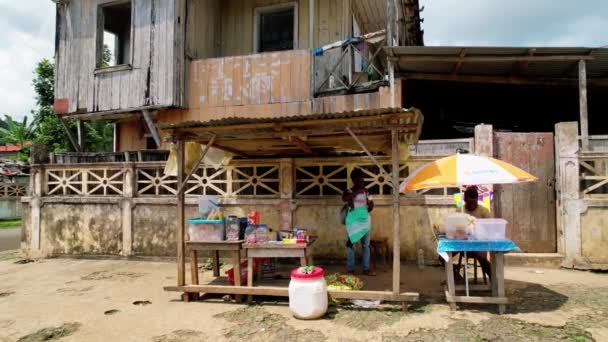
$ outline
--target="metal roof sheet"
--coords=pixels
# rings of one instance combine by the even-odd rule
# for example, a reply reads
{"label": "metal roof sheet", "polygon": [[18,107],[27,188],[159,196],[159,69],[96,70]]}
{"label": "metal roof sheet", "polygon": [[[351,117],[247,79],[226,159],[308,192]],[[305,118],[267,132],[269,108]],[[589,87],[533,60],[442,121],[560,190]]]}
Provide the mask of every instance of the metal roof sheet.
{"label": "metal roof sheet", "polygon": [[389,114],[405,113],[411,110],[403,108],[387,108],[361,109],[353,111],[348,111],[329,113],[323,113],[304,115],[273,117],[261,117],[257,118],[251,117],[231,117],[219,119],[213,119],[205,121],[191,121],[176,123],[172,123],[158,124],[161,129],[193,128],[198,127],[214,127],[236,125],[264,123],[285,122],[304,121],[330,119],[341,119],[361,117]]}
{"label": "metal roof sheet", "polygon": [[[397,47],[385,47],[386,54],[397,58],[396,72],[404,74],[447,74],[491,76],[517,75],[521,77],[554,78],[578,78],[578,60],[549,61],[543,60],[533,60],[525,61],[526,57],[569,56],[584,56],[589,58],[586,63],[587,78],[608,78],[608,48],[572,47],[477,47],[455,46],[450,47],[440,46],[401,46]],[[476,57],[513,57],[508,60],[491,62],[467,61],[467,59]],[[423,59],[429,57],[428,61]],[[466,57],[460,61],[461,57]],[[516,59],[521,56],[521,60]]]}

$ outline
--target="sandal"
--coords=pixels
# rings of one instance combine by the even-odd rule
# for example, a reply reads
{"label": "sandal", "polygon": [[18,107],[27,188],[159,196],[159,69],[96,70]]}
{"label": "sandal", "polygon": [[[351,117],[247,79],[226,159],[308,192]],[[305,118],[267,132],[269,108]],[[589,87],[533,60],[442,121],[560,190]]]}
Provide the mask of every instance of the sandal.
{"label": "sandal", "polygon": [[377,275],[376,273],[370,270],[366,271],[364,271],[363,274],[367,276],[372,276],[372,277]]}

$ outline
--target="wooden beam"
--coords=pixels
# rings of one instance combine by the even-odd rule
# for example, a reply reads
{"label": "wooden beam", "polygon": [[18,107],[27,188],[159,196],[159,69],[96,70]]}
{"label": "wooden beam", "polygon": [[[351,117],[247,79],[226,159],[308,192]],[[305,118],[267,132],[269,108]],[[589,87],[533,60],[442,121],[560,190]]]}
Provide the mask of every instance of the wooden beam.
{"label": "wooden beam", "polygon": [[[395,4],[393,0],[386,0],[387,4],[387,45],[391,47],[395,45],[394,37],[395,17]],[[396,107],[395,98],[395,68],[394,63],[391,58],[387,58],[387,65],[389,81],[390,101],[391,107]]]}
{"label": "wooden beam", "polygon": [[[529,60],[524,60],[526,61],[522,61],[518,62],[517,71],[518,74],[522,74],[528,67],[530,62]],[[531,49],[528,49],[527,54],[527,56],[533,56],[536,51],[535,47]]]}
{"label": "wooden beam", "polygon": [[[524,85],[560,86],[569,86],[574,87],[579,85],[577,79],[567,78],[546,78],[532,77],[510,76],[492,76],[470,75],[464,75],[460,74],[456,75],[450,74],[435,74],[413,73],[405,73],[397,75],[406,79],[413,80],[447,81],[473,83],[488,83],[501,84]],[[594,79],[588,80],[588,85],[608,87],[608,78],[604,78],[602,79]]]}
{"label": "wooden beam", "polygon": [[[179,187],[177,193],[177,226],[176,238],[177,252],[177,262],[178,266],[177,285],[181,286],[185,285],[185,209],[185,195],[182,187]],[[177,141],[177,184],[182,184],[184,176],[185,143],[182,141]]]}
{"label": "wooden beam", "polygon": [[196,171],[210,148],[213,144],[216,138],[217,137],[213,136],[210,141],[206,144],[205,148],[202,153],[199,159],[192,168],[184,179],[183,181],[179,182],[178,195],[181,191],[183,193],[188,181]]}
{"label": "wooden beam", "polygon": [[400,268],[401,264],[400,259],[400,242],[401,238],[400,231],[400,218],[399,173],[399,133],[396,129],[392,129],[391,133],[392,141],[392,173],[393,195],[393,206],[392,210],[393,218],[393,278],[393,294],[397,295],[400,291]]}
{"label": "wooden beam", "polygon": [[457,302],[463,303],[486,304],[508,304],[508,297],[494,297],[486,296],[488,297],[470,296],[460,296],[450,295],[448,291],[445,291],[446,301],[449,303],[459,303]]}
{"label": "wooden beam", "polygon": [[159,135],[155,125],[154,124],[148,110],[145,109],[141,111],[146,124],[156,144],[157,148],[160,148],[161,146],[160,136]]}
{"label": "wooden beam", "polygon": [[313,151],[311,147],[308,144],[298,137],[294,136],[289,136],[288,139],[288,141],[296,145],[305,152],[311,154],[313,153]]}
{"label": "wooden beam", "polygon": [[77,141],[72,134],[72,133],[68,127],[64,120],[61,116],[58,116],[59,120],[63,127],[70,142],[74,148],[76,152],[82,152],[82,148],[81,147],[77,142]]}
{"label": "wooden beam", "polygon": [[545,56],[467,56],[463,57],[457,56],[445,56],[423,55],[402,55],[398,57],[399,63],[418,62],[447,62],[484,63],[518,62],[524,61],[533,62],[559,62],[585,60],[593,60],[593,56],[583,55],[567,55]]}
{"label": "wooden beam", "polygon": [[360,147],[368,156],[372,161],[379,169],[379,170],[386,178],[390,178],[389,174],[385,171],[383,167],[371,153],[358,137],[357,137],[349,127],[348,127],[344,130],[351,135],[351,136]]}
{"label": "wooden beam", "polygon": [[311,56],[310,71],[309,69],[310,77],[310,84],[308,85],[310,90],[310,98],[314,98],[315,88],[315,82],[316,84],[315,77],[316,73],[315,72],[315,57],[314,52],[315,44],[314,40],[315,30],[315,4],[316,0],[309,0],[309,44],[309,48]]}
{"label": "wooden beam", "polygon": [[[458,61],[455,67],[452,72],[452,74],[458,74],[463,64],[463,61],[461,60],[459,61]],[[460,58],[464,58],[466,55],[468,49],[467,48],[463,48],[462,50],[461,48],[460,55],[459,53]]]}
{"label": "wooden beam", "polygon": [[[245,286],[213,285],[186,285],[184,286],[168,286],[164,287],[164,291],[175,292],[200,293],[219,294],[230,294],[251,295],[268,296],[289,297],[288,287],[260,286],[251,287]],[[358,299],[414,302],[419,300],[419,294],[414,292],[407,292],[395,294],[385,291],[355,291],[333,290],[328,290],[329,297],[337,299]]]}
{"label": "wooden beam", "polygon": [[589,141],[588,118],[587,95],[587,84],[586,67],[586,63],[584,60],[580,60],[578,64],[579,66],[579,102],[580,124],[580,133],[582,141],[582,147],[585,152],[589,149]]}
{"label": "wooden beam", "polygon": [[214,147],[217,149],[222,150],[226,152],[230,153],[236,156],[243,158],[249,158],[249,155],[242,151],[232,148],[214,143]]}

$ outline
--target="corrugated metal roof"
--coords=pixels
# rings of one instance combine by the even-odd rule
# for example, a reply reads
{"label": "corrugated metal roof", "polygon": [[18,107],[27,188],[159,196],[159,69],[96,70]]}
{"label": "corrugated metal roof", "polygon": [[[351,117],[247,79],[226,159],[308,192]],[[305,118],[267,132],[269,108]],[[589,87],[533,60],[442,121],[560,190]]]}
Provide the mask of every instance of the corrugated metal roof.
{"label": "corrugated metal roof", "polygon": [[[526,62],[516,60],[485,62],[477,62],[467,61],[467,58],[484,57],[510,57],[575,56],[585,56],[592,59],[586,60],[587,78],[608,78],[608,48],[570,47],[467,47],[463,46],[451,47],[417,46],[407,47],[402,46],[392,48],[388,47],[384,48],[387,54],[398,58],[396,71],[403,74],[446,74],[493,76],[516,75],[522,77],[553,78],[578,78],[577,60],[550,61],[542,60],[534,60]],[[428,56],[430,60],[423,59]],[[460,63],[460,57],[464,57]]]}
{"label": "corrugated metal roof", "polygon": [[273,117],[262,117],[258,118],[250,117],[231,117],[219,119],[214,119],[206,121],[191,121],[169,124],[158,124],[161,129],[193,128],[198,127],[214,127],[236,125],[251,124],[266,123],[285,122],[304,121],[330,119],[342,119],[390,114],[404,113],[410,111],[409,109],[399,108],[376,108],[372,109],[361,109],[353,111],[349,111],[330,113],[323,113],[304,115]]}

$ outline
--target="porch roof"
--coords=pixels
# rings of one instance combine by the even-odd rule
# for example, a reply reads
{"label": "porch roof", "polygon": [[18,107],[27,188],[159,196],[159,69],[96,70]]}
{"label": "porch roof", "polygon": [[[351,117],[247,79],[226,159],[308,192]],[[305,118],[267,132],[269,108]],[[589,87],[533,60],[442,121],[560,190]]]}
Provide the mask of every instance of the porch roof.
{"label": "porch roof", "polygon": [[586,63],[586,72],[589,86],[608,86],[608,47],[597,48],[581,47],[482,47],[466,46],[444,47],[436,46],[432,47],[414,46],[410,47],[401,46],[397,47],[384,47],[385,52],[397,62],[395,72],[399,75],[409,79],[418,79],[491,83],[532,83],[551,85],[578,85],[578,62],[583,59]]}
{"label": "porch roof", "polygon": [[295,116],[252,118],[235,117],[216,120],[183,122],[174,124],[160,124],[160,129],[167,131],[173,140],[187,140],[207,143],[215,136],[214,147],[245,157],[260,157],[279,156],[283,157],[311,155],[334,155],[338,153],[361,152],[361,147],[350,135],[349,130],[356,135],[372,153],[389,153],[391,146],[391,128],[398,128],[403,142],[414,143],[418,141],[423,121],[422,113],[416,108],[380,108],[301,116]]}

